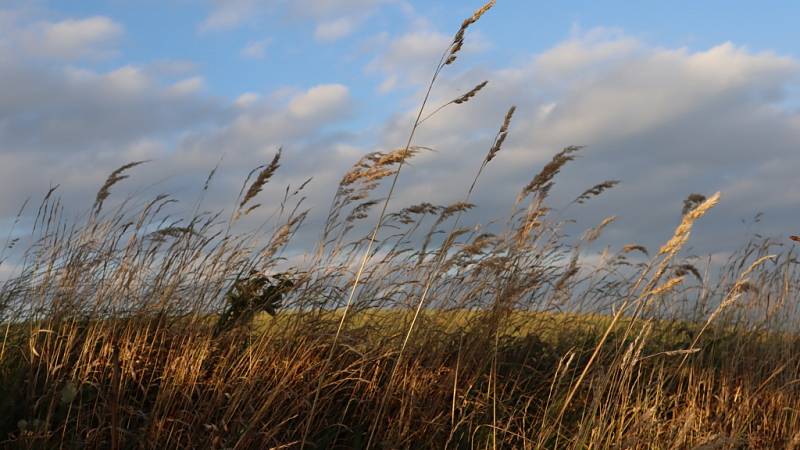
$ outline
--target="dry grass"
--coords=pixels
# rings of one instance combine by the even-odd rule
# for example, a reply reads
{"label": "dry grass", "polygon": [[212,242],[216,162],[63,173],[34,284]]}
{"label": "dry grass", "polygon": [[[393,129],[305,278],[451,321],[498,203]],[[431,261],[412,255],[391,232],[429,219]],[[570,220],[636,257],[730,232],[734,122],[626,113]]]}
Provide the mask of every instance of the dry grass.
{"label": "dry grass", "polygon": [[[487,224],[461,224],[481,174],[500,153],[516,107],[510,107],[464,195],[449,205],[422,203],[392,210],[390,203],[404,164],[425,148],[413,144],[416,129],[433,113],[479,98],[485,82],[426,116],[427,95],[403,148],[364,156],[343,176],[317,243],[301,267],[287,267],[281,255],[305,220],[300,189],[282,199],[270,233],[237,231],[236,221],[260,205],[256,200],[279,166],[279,154],[248,177],[226,221],[222,213],[175,218],[169,196],[159,196],[137,208],[128,200],[109,212],[110,190],[137,162],[114,171],[99,191],[86,223],[66,223],[62,204],[50,189],[38,209],[20,273],[0,287],[0,442],[7,448],[554,448],[579,449],[636,448],[800,448],[800,341],[796,303],[800,278],[794,246],[772,255],[775,244],[767,239],[750,241],[712,274],[680,256],[695,223],[721,199],[692,194],[674,234],[653,258],[636,242],[606,253],[595,266],[583,261],[583,246],[600,238],[613,215],[575,241],[562,232],[563,221],[546,204],[559,172],[582,148],[570,146],[557,153],[521,191],[509,216]],[[427,94],[464,45],[466,30],[494,5],[491,1],[464,22],[436,67]],[[618,184],[611,179],[587,189],[571,203],[579,206]],[[390,185],[388,198],[373,197],[382,183]]]}

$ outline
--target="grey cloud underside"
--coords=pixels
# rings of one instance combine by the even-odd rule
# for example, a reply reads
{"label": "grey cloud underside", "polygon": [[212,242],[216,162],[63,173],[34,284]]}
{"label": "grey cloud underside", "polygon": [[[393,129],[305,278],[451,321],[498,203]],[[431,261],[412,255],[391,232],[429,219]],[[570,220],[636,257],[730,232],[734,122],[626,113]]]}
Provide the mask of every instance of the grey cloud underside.
{"label": "grey cloud underside", "polygon": [[[504,148],[482,176],[473,201],[480,206],[466,217],[471,221],[504,220],[517,193],[558,149],[568,145],[587,145],[579,159],[567,165],[557,179],[551,202],[557,209],[594,184],[609,179],[623,180],[619,186],[586,204],[571,206],[561,213],[579,222],[567,230],[574,236],[612,214],[620,216],[598,242],[618,246],[635,241],[654,249],[669,237],[679,220],[683,200],[690,193],[723,192],[722,204],[700,221],[691,241],[698,253],[738,248],[748,229],[740,221],[764,211],[758,231],[778,235],[800,232],[800,152],[800,118],[791,108],[787,88],[797,81],[798,65],[795,60],[766,53],[752,53],[727,44],[700,52],[651,48],[625,36],[592,33],[574,38],[517,66],[501,68],[448,69],[430,105],[439,105],[487,78],[491,83],[467,104],[451,106],[429,120],[420,130],[415,143],[436,149],[417,156],[403,171],[392,210],[425,200],[445,205],[462,199],[510,104],[519,108]],[[110,171],[129,160],[152,159],[156,162],[141,167],[111,194],[120,197],[135,188],[154,184],[146,193],[170,192],[191,205],[205,178],[224,152],[225,157],[204,207],[211,210],[230,206],[248,170],[271,159],[279,145],[285,148],[281,169],[258,200],[268,206],[253,219],[268,215],[288,183],[297,186],[312,175],[314,179],[307,189],[311,217],[294,250],[314,241],[338,180],[363,152],[398,147],[405,142],[414,111],[397,112],[376,135],[337,131],[357,107],[344,86],[325,85],[298,92],[285,101],[273,96],[238,107],[199,92],[178,94],[154,80],[139,85],[134,72],[71,78],[67,72],[19,64],[0,67],[0,78],[12,88],[0,91],[0,175],[3,181],[0,210],[5,218],[14,213],[25,195],[45,192],[49,183],[62,183],[63,194],[72,205],[88,207],[98,187]],[[391,71],[392,61],[383,60],[386,75]]]}
{"label": "grey cloud underside", "polygon": [[[77,76],[73,79],[61,72],[20,65],[0,63],[0,83],[13,88],[0,90],[0,136],[4,149],[27,151],[50,151],[73,152],[92,149],[109,151],[143,137],[158,137],[172,134],[177,130],[185,130],[209,122],[226,119],[227,107],[213,99],[169,93],[167,90],[148,85],[127,87],[120,85],[137,80],[116,80],[111,76]],[[139,75],[122,73],[117,76],[132,78]]]}
{"label": "grey cloud underside", "polygon": [[766,53],[754,54],[726,44],[701,52],[657,49],[621,42],[627,38],[590,36],[576,39],[532,60],[529,65],[505,70],[473,73],[452,83],[466,90],[483,77],[491,82],[472,102],[444,113],[420,133],[419,139],[440,149],[416,180],[409,176],[405,182],[421,191],[438,174],[466,174],[459,183],[447,183],[444,189],[429,189],[430,194],[454,196],[448,186],[468,186],[471,165],[473,172],[491,141],[469,138],[483,130],[496,130],[509,104],[520,106],[507,144],[481,182],[476,199],[486,213],[488,208],[502,215],[518,191],[554,152],[568,145],[588,145],[580,158],[566,167],[558,178],[551,203],[560,207],[594,184],[607,179],[622,179],[622,184],[587,205],[571,207],[563,214],[578,219],[580,226],[570,228],[574,234],[612,214],[621,216],[600,242],[618,245],[638,241],[654,248],[669,237],[680,219],[682,200],[692,192],[708,194],[722,190],[723,204],[702,220],[692,242],[698,252],[728,250],[739,246],[748,237],[741,221],[762,212],[766,213],[758,231],[783,237],[800,225],[800,179],[791,168],[800,164],[798,115],[784,106],[789,100],[786,88],[796,82],[797,61]]}

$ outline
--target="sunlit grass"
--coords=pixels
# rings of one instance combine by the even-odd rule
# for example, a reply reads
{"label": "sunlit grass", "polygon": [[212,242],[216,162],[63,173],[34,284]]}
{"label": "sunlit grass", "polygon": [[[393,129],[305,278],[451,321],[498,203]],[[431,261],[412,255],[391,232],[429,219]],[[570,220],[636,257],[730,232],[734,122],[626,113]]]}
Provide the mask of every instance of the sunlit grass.
{"label": "sunlit grass", "polygon": [[[340,180],[316,242],[295,242],[310,212],[303,209],[303,185],[274,202],[267,224],[254,228],[242,224],[270,205],[261,192],[280,167],[281,152],[249,174],[228,212],[181,215],[166,195],[114,204],[115,185],[142,167],[130,162],[110,174],[82,219],[72,220],[52,189],[31,216],[29,246],[18,256],[20,271],[0,287],[0,442],[9,448],[437,448],[601,449],[618,448],[800,448],[800,317],[797,313],[800,274],[794,246],[779,248],[769,239],[753,239],[721,265],[702,271],[681,253],[695,224],[721,200],[720,195],[689,194],[680,223],[658,251],[633,242],[586,261],[588,244],[599,240],[612,215],[577,238],[564,233],[565,219],[550,206],[550,193],[562,168],[583,150],[571,145],[555,153],[520,190],[507,217],[466,224],[472,194],[513,128],[514,106],[495,120],[499,126],[462,197],[442,206],[425,201],[399,207],[391,202],[406,162],[427,148],[414,144],[415,131],[440,110],[473,101],[484,93],[484,82],[442,106],[423,103],[404,147],[363,156]],[[468,29],[494,5],[490,2],[464,21],[434,72],[429,89],[457,59]],[[619,183],[611,179],[591,185],[570,204],[590,202]],[[289,264],[283,252],[288,247],[306,253],[299,264]],[[201,190],[207,191],[215,167]]]}

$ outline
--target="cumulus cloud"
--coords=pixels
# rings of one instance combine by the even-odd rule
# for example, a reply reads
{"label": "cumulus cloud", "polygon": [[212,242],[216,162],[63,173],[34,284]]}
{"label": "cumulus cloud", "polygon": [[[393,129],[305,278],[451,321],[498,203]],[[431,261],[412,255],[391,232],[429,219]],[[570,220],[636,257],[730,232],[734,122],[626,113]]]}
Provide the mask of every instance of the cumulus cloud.
{"label": "cumulus cloud", "polygon": [[45,53],[67,58],[83,56],[97,52],[97,48],[119,37],[122,33],[122,27],[108,17],[97,16],[78,20],[69,20],[53,23],[41,23],[41,40],[38,44]]}
{"label": "cumulus cloud", "polygon": [[[379,35],[372,44],[373,50],[377,55],[366,65],[366,73],[382,75],[383,79],[378,92],[385,93],[400,88],[427,86],[437,63],[452,42],[454,36],[431,29],[430,24],[422,20],[414,23],[409,31],[390,38],[387,34]],[[478,30],[469,33],[466,43],[460,52],[462,60],[466,55],[483,53],[492,46]]]}
{"label": "cumulus cloud", "polygon": [[199,76],[196,76],[188,78],[179,81],[170,86],[169,91],[177,95],[185,95],[195,93],[203,89],[205,85],[205,82],[203,78]]}
{"label": "cumulus cloud", "polygon": [[[517,193],[555,152],[566,145],[587,144],[581,158],[564,168],[552,196],[554,206],[561,207],[595,182],[620,178],[623,184],[585,205],[572,206],[561,213],[588,228],[612,213],[620,216],[601,241],[619,245],[635,240],[653,248],[668,237],[679,218],[683,198],[689,193],[723,191],[722,204],[700,222],[693,242],[705,241],[708,249],[731,249],[742,236],[739,220],[764,210],[764,231],[778,233],[795,226],[800,182],[793,168],[800,167],[800,115],[786,107],[800,71],[798,60],[767,52],[755,52],[728,42],[703,50],[654,47],[616,30],[591,30],[574,34],[551,48],[516,64],[500,68],[448,66],[430,102],[434,108],[486,79],[490,84],[466,104],[451,106],[427,120],[415,140],[438,151],[424,153],[403,171],[392,209],[424,200],[444,204],[461,200],[484,156],[508,106],[519,106],[505,147],[483,174],[473,200],[480,206],[471,216],[476,219],[503,218]],[[184,177],[194,174],[200,180],[224,156],[212,204],[227,206],[250,168],[269,161],[278,147],[284,146],[284,160],[270,190],[316,177],[309,187],[309,204],[317,215],[323,214],[339,176],[363,153],[404,144],[414,112],[412,107],[389,118],[380,130],[344,131],[356,107],[349,88],[339,83],[287,88],[274,92],[246,92],[234,100],[214,98],[203,87],[203,79],[186,67],[175,82],[161,80],[153,67],[130,65],[104,71],[73,67],[44,67],[16,57],[0,60],[0,178],[5,182],[0,198],[0,216],[14,215],[22,199],[33,192],[44,192],[51,183],[62,183],[65,197],[86,203],[111,170],[130,160],[153,159],[159,163],[137,167],[134,184],[170,192],[185,200],[196,192]],[[399,86],[416,88],[425,83],[451,36],[424,30],[407,33],[387,41],[384,55],[371,61],[368,70],[383,77],[386,90]],[[323,22],[332,12],[322,5],[312,18]],[[236,0],[240,8],[259,3]]]}
{"label": "cumulus cloud", "polygon": [[381,73],[385,77],[380,89],[383,93],[398,87],[418,85],[429,81],[433,69],[444,51],[452,40],[451,36],[436,31],[422,30],[405,33],[391,40],[383,50],[379,52],[379,56],[372,60],[367,66],[367,71],[373,73]]}
{"label": "cumulus cloud", "polygon": [[200,124],[219,116],[224,116],[224,107],[213,99],[188,95],[202,83],[199,78],[190,78],[170,87],[163,87],[144,70],[135,66],[125,66],[106,72],[99,72],[83,69],[51,69],[16,61],[0,63],[0,80],[7,89],[0,90],[0,141],[4,151],[52,151],[56,149],[65,153],[77,150],[91,150],[125,143],[143,136],[168,135],[175,130]]}
{"label": "cumulus cloud", "polygon": [[7,13],[0,22],[0,50],[22,52],[28,55],[52,59],[73,60],[83,58],[102,58],[116,55],[115,45],[124,32],[123,27],[112,19],[102,16],[96,16],[78,19],[68,19],[56,22],[44,21],[36,21],[32,23],[26,23],[24,15]]}
{"label": "cumulus cloud", "polygon": [[[85,207],[110,171],[128,161],[153,160],[152,164],[141,166],[135,173],[136,186],[154,186],[177,195],[180,200],[188,200],[197,190],[186,193],[187,183],[198,182],[225,154],[226,164],[217,176],[220,192],[209,197],[212,209],[228,207],[246,172],[271,158],[278,147],[284,144],[296,161],[284,163],[288,171],[275,177],[282,183],[294,181],[296,187],[326,160],[336,159],[328,144],[333,142],[324,130],[326,126],[345,120],[353,106],[349,91],[343,84],[319,85],[287,95],[283,93],[265,96],[247,92],[230,104],[203,93],[201,78],[189,78],[171,85],[160,83],[142,69],[128,66],[101,73],[83,70],[41,72],[29,67],[26,73],[10,80],[17,89],[3,91],[0,98],[0,179],[4,179],[4,189],[0,196],[0,217],[10,217],[27,195],[45,190],[52,184],[62,184],[61,192],[70,207]],[[0,79],[9,80],[8,73],[0,68]],[[30,105],[27,110],[12,105]]]}
{"label": "cumulus cloud", "polygon": [[246,18],[251,17],[255,9],[261,6],[266,6],[266,2],[259,2],[255,0],[215,0],[213,10],[204,20],[200,25],[201,30],[207,31],[231,28],[240,25]]}
{"label": "cumulus cloud", "polygon": [[[227,119],[231,114],[229,105],[202,93],[203,78],[191,75],[170,85],[161,78],[168,71],[170,76],[192,70],[186,63],[160,61],[147,66],[123,65],[107,70],[90,69],[81,65],[81,58],[97,56],[99,49],[111,48],[103,40],[119,35],[122,29],[109,19],[94,17],[44,23],[32,15],[5,15],[4,26],[0,31],[0,94],[0,177],[3,181],[3,190],[0,194],[0,215],[6,217],[24,198],[53,184],[63,184],[65,195],[83,197],[115,166],[127,160],[152,158],[166,154],[169,144],[183,133]],[[32,51],[8,51],[8,46],[24,48]]]}
{"label": "cumulus cloud", "polygon": [[259,94],[254,92],[245,92],[237,97],[234,103],[237,107],[244,108],[250,107],[255,103],[261,98]]}
{"label": "cumulus cloud", "polygon": [[[0,220],[13,216],[25,198],[58,183],[62,186],[59,191],[69,208],[87,207],[99,186],[112,170],[129,161],[150,159],[154,162],[137,168],[132,186],[172,193],[182,201],[188,200],[196,191],[188,187],[193,181],[199,184],[224,155],[225,165],[217,176],[219,192],[210,194],[208,208],[215,209],[229,206],[247,171],[271,159],[278,146],[286,146],[284,168],[274,181],[297,186],[315,171],[341,163],[342,171],[351,160],[338,157],[345,137],[330,126],[350,118],[354,107],[348,87],[340,84],[282,88],[274,92],[245,92],[233,101],[212,96],[206,89],[203,77],[197,75],[195,65],[186,61],[164,60],[142,65],[123,65],[103,70],[91,69],[53,54],[45,65],[38,59],[44,55],[13,52],[0,57],[0,81],[4,87],[0,92],[0,176],[4,188],[0,194]],[[2,35],[12,40],[33,33],[42,22],[2,16],[0,20],[12,22],[18,27],[16,35]],[[329,191],[320,190],[319,198],[328,197]],[[332,181],[322,174],[320,181]]]}
{"label": "cumulus cloud", "polygon": [[[553,201],[563,205],[597,181],[620,178],[622,184],[595,202],[569,210],[586,227],[613,213],[622,217],[608,229],[608,241],[619,245],[636,238],[653,247],[668,237],[679,219],[682,198],[694,191],[709,194],[722,189],[724,202],[698,228],[705,246],[730,249],[736,238],[743,239],[739,221],[765,209],[764,232],[784,233],[791,224],[784,221],[788,211],[797,208],[800,179],[787,168],[800,165],[796,144],[800,141],[800,115],[782,106],[788,98],[787,88],[795,84],[800,70],[798,61],[769,52],[753,52],[727,42],[702,51],[652,47],[617,31],[595,30],[574,36],[520,65],[494,70],[483,69],[453,75],[443,83],[465,91],[484,78],[490,80],[489,85],[467,104],[448,109],[428,121],[418,135],[419,142],[439,150],[425,156],[424,169],[404,175],[410,199],[424,195],[441,202],[457,200],[462,193],[452,186],[468,186],[472,172],[481,161],[506,108],[514,103],[519,107],[506,148],[492,164],[480,186],[477,201],[484,205],[481,216],[502,215],[517,192],[556,151],[570,144],[589,145],[580,159],[567,167],[559,178]],[[397,117],[386,129],[385,141],[398,141],[405,135],[412,112]],[[445,86],[431,103],[437,105],[458,94]],[[462,178],[436,187],[434,181],[440,173]]]}
{"label": "cumulus cloud", "polygon": [[289,105],[289,110],[294,116],[302,119],[319,118],[328,118],[341,112],[341,108],[345,106],[349,96],[348,90],[345,86],[338,84],[322,85],[311,88],[310,90],[293,98]]}
{"label": "cumulus cloud", "polygon": [[644,45],[636,39],[625,35],[621,30],[597,28],[582,32],[578,30],[573,30],[573,36],[536,57],[536,62],[539,72],[539,82],[563,82],[566,78],[578,75],[585,76],[585,71],[589,70],[598,71],[610,64],[630,56],[638,51],[646,51]]}
{"label": "cumulus cloud", "polygon": [[315,29],[315,39],[322,41],[334,41],[344,37],[352,33],[355,28],[358,24],[359,20],[349,17],[342,17],[337,19],[323,22],[317,25]]}

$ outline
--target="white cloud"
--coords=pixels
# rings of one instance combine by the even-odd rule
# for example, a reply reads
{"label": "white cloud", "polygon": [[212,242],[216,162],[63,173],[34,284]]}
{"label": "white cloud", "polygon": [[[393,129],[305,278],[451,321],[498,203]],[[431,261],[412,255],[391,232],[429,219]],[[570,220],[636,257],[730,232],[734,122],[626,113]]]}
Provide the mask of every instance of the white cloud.
{"label": "white cloud", "polygon": [[426,83],[431,77],[433,69],[444,51],[451,42],[452,37],[439,32],[423,30],[425,31],[412,31],[399,36],[389,42],[385,49],[379,52],[379,56],[372,60],[367,67],[367,72],[378,72],[385,75],[385,80],[381,87],[381,91],[387,91],[400,86],[399,80],[403,80],[402,86],[416,85]]}
{"label": "white cloud", "polygon": [[181,80],[177,82],[170,86],[169,91],[175,94],[180,95],[187,95],[197,93],[205,87],[205,82],[203,78],[198,76],[194,76],[186,79]]}
{"label": "white cloud", "polygon": [[[709,240],[729,249],[739,235],[738,220],[764,209],[764,232],[787,230],[795,224],[800,182],[793,168],[800,167],[800,115],[785,109],[788,87],[794,85],[800,72],[799,61],[767,52],[755,52],[727,43],[703,50],[655,48],[618,31],[594,30],[570,36],[567,40],[518,64],[501,68],[481,67],[459,73],[459,65],[445,72],[430,104],[436,106],[487,78],[490,84],[466,104],[449,107],[423,125],[415,143],[433,147],[404,170],[392,209],[423,200],[446,204],[461,199],[511,103],[519,107],[504,148],[483,174],[473,199],[480,206],[471,217],[502,219],[517,192],[558,149],[571,144],[588,144],[581,158],[565,167],[552,194],[555,206],[562,206],[595,182],[620,178],[622,184],[602,197],[564,212],[589,227],[611,213],[621,216],[605,235],[610,243],[642,242],[652,248],[668,237],[679,218],[682,199],[691,192],[724,191],[722,204],[700,222],[695,241]],[[202,79],[183,72],[174,84],[165,83],[149,68],[130,65],[107,71],[44,68],[16,57],[0,61],[0,76],[6,88],[0,90],[0,179],[6,180],[0,198],[0,215],[15,214],[21,199],[54,183],[62,183],[66,200],[85,205],[111,170],[132,159],[155,159],[159,163],[140,167],[129,185],[148,186],[163,179],[178,178],[158,191],[180,185],[177,195],[183,200],[196,193],[184,178],[196,174],[200,180],[226,154],[212,206],[228,205],[248,170],[269,160],[280,145],[285,148],[281,169],[270,187],[279,190],[314,176],[308,195],[313,214],[322,214],[340,175],[361,153],[404,144],[414,112],[411,107],[390,118],[379,131],[345,132],[340,126],[354,109],[350,89],[338,83],[264,93],[247,92],[232,101],[214,98],[204,91]],[[384,89],[425,84],[451,36],[424,30],[405,34],[387,43],[383,56],[372,61],[369,69],[384,76]],[[714,234],[703,232],[704,223],[713,225]]]}
{"label": "white cloud", "polygon": [[[621,217],[606,234],[612,244],[635,239],[652,246],[669,237],[679,217],[682,201],[688,193],[723,191],[723,203],[704,219],[710,233],[699,227],[695,242],[706,242],[706,248],[731,248],[731,239],[742,238],[739,220],[766,208],[762,232],[785,233],[787,211],[797,209],[800,180],[790,168],[800,166],[796,145],[800,140],[800,115],[781,106],[787,102],[787,88],[796,84],[800,75],[800,61],[767,52],[753,52],[729,43],[698,51],[653,47],[616,31],[594,30],[568,39],[524,63],[501,69],[446,72],[430,103],[434,108],[487,78],[490,84],[465,105],[453,105],[425,123],[417,135],[417,142],[435,148],[438,152],[426,154],[403,176],[401,196],[409,202],[422,196],[443,203],[459,200],[486,151],[506,109],[513,104],[519,106],[507,144],[485,173],[475,200],[484,207],[475,213],[485,218],[504,214],[517,192],[555,152],[568,145],[588,145],[581,158],[567,166],[557,180],[553,200],[556,205],[565,204],[594,183],[609,179],[621,179],[622,184],[596,201],[570,210],[586,227],[613,213]],[[388,124],[382,144],[402,142],[415,111],[411,109]],[[401,55],[425,52],[410,38],[407,45],[394,47],[395,61],[413,61]],[[383,67],[392,67],[401,74],[402,64],[384,62]],[[446,173],[448,183],[431,181]]]}
{"label": "white cloud", "polygon": [[389,0],[297,0],[292,2],[292,8],[299,14],[306,16],[318,18],[322,18],[334,16],[342,16],[356,13],[371,9],[382,4],[389,3]]}
{"label": "white cloud", "polygon": [[[267,102],[257,93],[245,93],[229,105],[215,101],[196,88],[201,82],[197,79],[188,79],[173,85],[162,85],[142,70],[131,66],[104,73],[81,70],[42,73],[40,69],[19,65],[16,70],[25,69],[25,73],[12,79],[0,68],[0,78],[11,82],[14,89],[0,91],[0,179],[4,179],[4,189],[0,196],[0,218],[16,213],[22,199],[53,184],[62,184],[60,192],[68,209],[89,207],[98,187],[112,170],[129,161],[146,159],[155,161],[132,172],[132,183],[123,183],[117,189],[118,198],[124,198],[126,190],[149,185],[158,191],[174,193],[178,200],[190,200],[208,172],[226,154],[225,165],[216,178],[217,191],[209,195],[207,207],[214,209],[228,206],[248,170],[269,160],[279,146],[285,145],[287,159],[273,184],[283,190],[287,181],[297,186],[321,166],[331,169],[328,173],[314,173],[317,179],[329,186],[349,162],[327,150],[341,145],[323,129],[347,118],[352,106],[348,88],[342,85],[319,85],[306,90],[297,90],[289,97],[282,93],[267,96]],[[329,191],[321,190],[314,197],[328,199]],[[27,104],[27,110],[14,105]]]}
{"label": "white cloud", "polygon": [[269,2],[260,2],[256,0],[214,0],[214,7],[212,11],[204,20],[200,25],[200,29],[204,31],[221,30],[236,27],[248,18],[253,16],[255,10],[266,5]]}
{"label": "white cloud", "polygon": [[[62,69],[45,67],[18,59],[0,63],[0,76],[6,88],[0,90],[0,152],[22,153],[41,152],[67,157],[75,152],[123,147],[133,140],[151,136],[164,136],[188,126],[193,126],[228,114],[216,100],[189,93],[200,81],[191,78],[172,87],[162,85],[142,68],[135,66],[125,66],[106,72],[98,72],[77,68]],[[181,91],[186,95],[176,95],[175,89]]]}
{"label": "white cloud", "polygon": [[105,88],[111,91],[116,95],[126,95],[130,96],[137,95],[150,87],[152,82],[148,76],[141,68],[129,65],[111,71],[105,74],[94,76],[101,81],[106,82]]}
{"label": "white cloud", "polygon": [[[615,63],[608,63],[609,59],[620,55],[608,54],[602,64],[610,64],[599,73],[582,76],[569,85],[568,90],[580,87],[580,91],[566,94],[551,115],[550,126],[559,132],[572,134],[577,139],[587,139],[598,134],[624,136],[694,113],[715,102],[742,101],[747,99],[730,99],[730,95],[763,96],[766,101],[780,90],[780,86],[799,68],[797,62],[768,53],[752,54],[726,43],[705,51],[692,53],[684,49],[674,50],[652,49],[640,55],[631,55]],[[583,49],[589,59],[596,57],[589,46]],[[553,66],[545,65],[540,72],[548,75]],[[609,46],[603,45],[596,50],[605,54]],[[560,50],[556,49],[550,54],[556,56]],[[621,52],[627,52],[626,46],[621,46]]]}
{"label": "white cloud", "polygon": [[94,53],[97,48],[119,37],[122,33],[122,27],[108,17],[97,16],[76,20],[66,20],[54,23],[42,23],[41,28],[41,49],[49,54],[67,58],[83,56]]}
{"label": "white cloud", "polygon": [[240,52],[240,54],[243,58],[252,59],[263,59],[265,55],[266,48],[272,43],[272,38],[266,38],[264,39],[249,42]]}
{"label": "white cloud", "polygon": [[308,91],[293,98],[289,104],[288,110],[296,117],[304,119],[312,119],[327,118],[341,113],[349,100],[349,92],[346,86],[337,84],[315,86]]}
{"label": "white cloud", "polygon": [[536,58],[536,64],[542,81],[563,81],[564,77],[585,76],[584,70],[598,70],[622,58],[629,57],[638,51],[644,51],[643,44],[634,38],[626,36],[620,30],[603,29],[591,29],[585,33],[576,30],[571,38],[544,52]]}
{"label": "white cloud", "polygon": [[251,92],[247,92],[242,94],[235,100],[234,104],[241,108],[246,108],[256,103],[260,99],[260,95],[257,93]]}
{"label": "white cloud", "polygon": [[381,83],[378,88],[378,91],[382,93],[386,93],[391,91],[397,88],[398,84],[398,75],[388,75]]}
{"label": "white cloud", "polygon": [[342,38],[352,33],[358,24],[358,20],[350,17],[342,17],[337,19],[323,22],[318,24],[315,30],[315,39],[322,41],[334,41]]}
{"label": "white cloud", "polygon": [[379,5],[391,3],[397,3],[403,8],[408,9],[404,2],[396,0],[294,0],[290,1],[282,0],[214,0],[212,10],[199,26],[202,31],[213,31],[231,29],[247,23],[252,23],[277,12],[288,13],[294,17],[315,22],[315,37],[322,41],[330,41],[339,39],[352,33],[358,25],[373,14]]}
{"label": "white cloud", "polygon": [[106,58],[117,54],[116,46],[124,31],[123,26],[108,17],[96,16],[78,19],[68,19],[56,22],[33,20],[28,15],[20,13],[16,14],[5,12],[0,19],[0,53],[23,53],[29,57],[62,60],[93,59]]}

